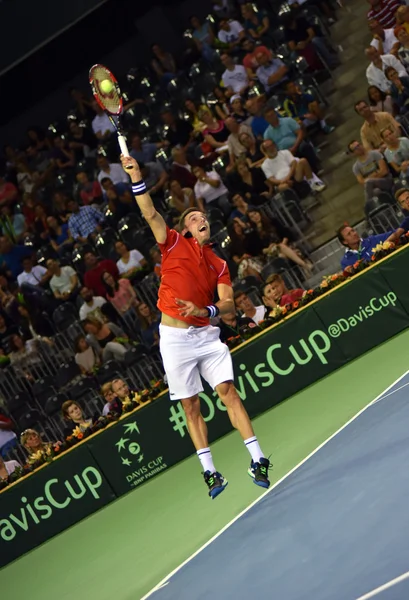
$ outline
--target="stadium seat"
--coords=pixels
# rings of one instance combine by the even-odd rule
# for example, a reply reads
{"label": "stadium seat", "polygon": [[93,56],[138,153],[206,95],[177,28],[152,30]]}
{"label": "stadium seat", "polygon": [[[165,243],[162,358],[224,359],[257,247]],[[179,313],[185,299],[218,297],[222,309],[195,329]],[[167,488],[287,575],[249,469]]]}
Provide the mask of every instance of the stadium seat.
{"label": "stadium seat", "polygon": [[56,388],[60,390],[70,383],[73,380],[81,375],[80,369],[76,362],[73,360],[68,363],[63,364],[59,369],[56,374],[55,380]]}
{"label": "stadium seat", "polygon": [[62,304],[54,310],[52,317],[56,327],[59,332],[63,331],[67,329],[71,324],[78,322],[78,314],[73,304],[67,302]]}
{"label": "stadium seat", "polygon": [[96,376],[99,385],[102,385],[107,382],[117,378],[123,378],[124,364],[114,360],[106,362],[102,365],[98,372]]}
{"label": "stadium seat", "polygon": [[44,406],[44,411],[47,416],[52,417],[61,411],[61,407],[64,402],[70,398],[65,394],[61,392],[49,397]]}

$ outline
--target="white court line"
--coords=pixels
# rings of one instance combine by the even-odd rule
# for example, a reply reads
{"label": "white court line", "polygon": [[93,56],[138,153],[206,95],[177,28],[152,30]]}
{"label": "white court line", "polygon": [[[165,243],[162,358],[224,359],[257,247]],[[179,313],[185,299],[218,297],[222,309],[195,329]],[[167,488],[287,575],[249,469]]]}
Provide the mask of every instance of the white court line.
{"label": "white court line", "polygon": [[380,394],[375,399],[371,401],[362,409],[334,433],[323,442],[300,462],[254,501],[233,519],[228,523],[224,527],[202,546],[164,578],[147,594],[139,600],[146,600],[166,584],[167,584],[172,577],[187,564],[192,560],[219,537],[237,521],[277,487],[287,478],[298,469],[328,443],[354,421],[389,390],[405,377],[409,374],[408,370],[399,377]]}
{"label": "white court line", "polygon": [[356,599],[359,600],[368,600],[374,597],[379,593],[389,589],[399,583],[405,580],[409,579],[409,571],[408,571],[384,584],[371,591],[364,595]]}
{"label": "white court line", "polygon": [[409,382],[397,388],[391,392],[380,397],[375,401],[372,404],[377,403],[388,397],[392,395],[398,391],[406,387],[407,386],[409,386]]}

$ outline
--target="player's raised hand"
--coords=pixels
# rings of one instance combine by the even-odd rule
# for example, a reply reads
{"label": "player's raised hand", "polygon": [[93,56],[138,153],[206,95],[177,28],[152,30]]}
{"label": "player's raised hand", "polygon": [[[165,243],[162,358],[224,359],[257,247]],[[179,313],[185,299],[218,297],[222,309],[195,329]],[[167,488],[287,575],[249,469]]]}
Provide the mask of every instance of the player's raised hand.
{"label": "player's raised hand", "polygon": [[123,167],[129,175],[133,182],[139,182],[142,178],[139,166],[137,162],[133,157],[129,156],[128,157],[121,154],[120,159]]}
{"label": "player's raised hand", "polygon": [[175,300],[179,307],[180,307],[179,311],[180,315],[186,317],[191,316],[195,316],[204,317],[208,315],[206,309],[201,309],[197,307],[194,303],[190,301],[186,301],[176,298]]}

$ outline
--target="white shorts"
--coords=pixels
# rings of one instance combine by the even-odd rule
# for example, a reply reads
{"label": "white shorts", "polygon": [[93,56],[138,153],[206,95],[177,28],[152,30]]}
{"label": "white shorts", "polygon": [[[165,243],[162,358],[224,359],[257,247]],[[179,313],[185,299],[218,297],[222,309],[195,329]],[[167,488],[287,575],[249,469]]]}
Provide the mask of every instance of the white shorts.
{"label": "white shorts", "polygon": [[161,324],[159,328],[160,338],[160,350],[168,381],[170,400],[177,400],[189,398],[203,390],[201,375],[214,390],[220,383],[234,380],[232,359],[228,347],[220,341],[220,331],[218,327],[208,326],[198,328],[192,327],[185,329],[171,327]]}

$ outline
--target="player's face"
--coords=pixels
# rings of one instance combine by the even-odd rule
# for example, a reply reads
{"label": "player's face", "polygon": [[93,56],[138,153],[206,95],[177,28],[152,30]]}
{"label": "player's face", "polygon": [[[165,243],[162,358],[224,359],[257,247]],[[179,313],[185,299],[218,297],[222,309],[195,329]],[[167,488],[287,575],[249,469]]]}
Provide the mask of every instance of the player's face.
{"label": "player's face", "polygon": [[209,223],[206,217],[203,213],[199,211],[195,211],[187,215],[185,222],[185,227],[186,231],[190,232],[195,239],[201,244],[205,243],[210,237],[210,228]]}

